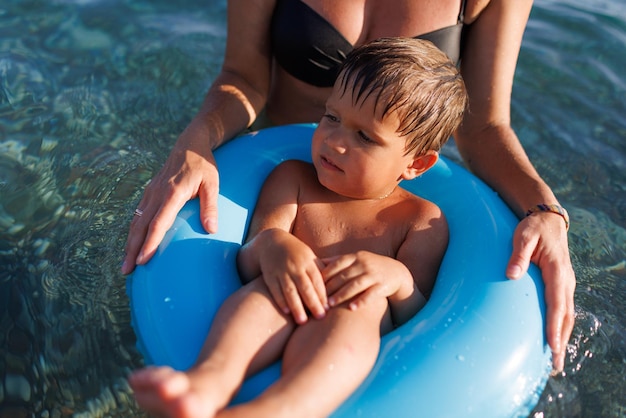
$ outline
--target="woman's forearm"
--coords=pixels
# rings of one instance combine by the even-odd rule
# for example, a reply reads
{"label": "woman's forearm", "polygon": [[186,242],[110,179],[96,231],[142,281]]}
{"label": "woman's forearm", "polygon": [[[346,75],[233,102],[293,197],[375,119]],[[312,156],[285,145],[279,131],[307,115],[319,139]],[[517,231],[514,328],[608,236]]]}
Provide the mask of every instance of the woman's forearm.
{"label": "woman's forearm", "polygon": [[210,148],[214,150],[239,134],[254,122],[257,116],[264,107],[266,98],[265,94],[256,90],[245,82],[241,77],[224,70],[216,79],[206,95],[201,107],[187,128],[199,132],[194,137],[209,141]]}
{"label": "woman's forearm", "polygon": [[512,128],[507,123],[499,126],[490,126],[479,132],[471,133],[472,137],[457,142],[459,150],[469,169],[493,188],[505,201],[518,217],[523,217],[527,210],[533,206],[541,203],[552,204],[558,202],[552,190],[539,175],[529,159]]}

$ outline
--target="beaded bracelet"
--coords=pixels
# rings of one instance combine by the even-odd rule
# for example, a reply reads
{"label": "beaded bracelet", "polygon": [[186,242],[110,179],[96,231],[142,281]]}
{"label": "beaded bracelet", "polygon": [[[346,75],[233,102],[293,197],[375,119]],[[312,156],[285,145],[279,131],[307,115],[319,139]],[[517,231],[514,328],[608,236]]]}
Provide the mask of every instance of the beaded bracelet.
{"label": "beaded bracelet", "polygon": [[528,216],[534,213],[539,212],[549,212],[554,213],[561,216],[565,222],[566,227],[566,231],[569,230],[570,221],[568,213],[565,208],[559,205],[553,204],[539,204],[532,207],[526,212],[525,216]]}

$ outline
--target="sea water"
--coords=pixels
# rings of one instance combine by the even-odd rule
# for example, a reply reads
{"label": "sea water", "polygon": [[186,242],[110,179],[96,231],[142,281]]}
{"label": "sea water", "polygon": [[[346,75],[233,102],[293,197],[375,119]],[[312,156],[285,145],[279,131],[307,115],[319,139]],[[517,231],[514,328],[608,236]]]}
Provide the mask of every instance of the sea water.
{"label": "sea water", "polygon": [[[0,417],[139,416],[126,380],[128,373],[142,364],[131,325],[124,278],[119,272],[129,221],[147,182],[160,169],[175,140],[199,106],[222,61],[226,32],[226,1],[70,0],[4,0],[0,5]],[[550,378],[532,417],[617,417],[626,415],[626,112],[626,4],[621,0],[536,0],[524,38],[514,85],[512,123],[534,164],[571,214],[570,249],[578,284],[576,292],[576,323],[568,348],[564,373]],[[449,146],[445,152],[454,158],[455,150]]]}

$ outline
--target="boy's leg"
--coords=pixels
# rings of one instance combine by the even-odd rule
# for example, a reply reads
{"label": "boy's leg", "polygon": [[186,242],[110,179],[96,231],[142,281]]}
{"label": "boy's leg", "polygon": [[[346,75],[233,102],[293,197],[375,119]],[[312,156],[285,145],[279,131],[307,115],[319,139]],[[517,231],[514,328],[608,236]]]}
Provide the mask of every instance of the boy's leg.
{"label": "boy's leg", "polygon": [[226,300],[216,315],[209,334],[195,365],[185,372],[180,372],[167,368],[148,368],[135,373],[129,379],[139,405],[144,409],[157,415],[182,417],[211,416],[218,410],[226,406],[246,376],[259,370],[280,358],[286,343],[295,326],[292,320],[277,309],[263,281],[258,279],[243,287]]}
{"label": "boy's leg", "polygon": [[294,331],[285,348],[281,378],[256,399],[244,405],[240,405],[218,412],[217,417],[249,417],[262,418],[297,417],[302,418],[327,416],[341,404],[358,386],[365,378],[375,363],[380,346],[381,324],[390,320],[387,310],[387,302],[385,298],[377,303],[372,303],[353,311],[344,306],[336,307],[327,312],[326,317],[320,320],[311,320]]}

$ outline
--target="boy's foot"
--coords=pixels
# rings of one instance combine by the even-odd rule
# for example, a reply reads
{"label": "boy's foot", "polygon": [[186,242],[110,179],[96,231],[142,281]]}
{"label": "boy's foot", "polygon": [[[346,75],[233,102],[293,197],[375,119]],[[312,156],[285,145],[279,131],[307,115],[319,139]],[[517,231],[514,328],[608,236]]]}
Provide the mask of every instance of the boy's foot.
{"label": "boy's foot", "polygon": [[183,418],[204,418],[213,417],[219,408],[212,398],[210,389],[200,385],[200,378],[193,378],[190,374],[174,370],[169,367],[149,367],[133,373],[129,378],[129,383],[134,392],[135,397],[139,406],[150,414],[160,417]]}

